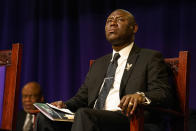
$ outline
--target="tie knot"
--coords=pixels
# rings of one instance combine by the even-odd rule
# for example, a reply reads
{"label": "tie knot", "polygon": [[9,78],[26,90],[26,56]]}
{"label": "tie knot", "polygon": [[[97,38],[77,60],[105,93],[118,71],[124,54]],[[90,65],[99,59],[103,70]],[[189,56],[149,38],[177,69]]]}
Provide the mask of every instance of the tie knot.
{"label": "tie knot", "polygon": [[120,54],[119,53],[115,53],[113,58],[113,62],[118,62],[116,61],[120,58]]}

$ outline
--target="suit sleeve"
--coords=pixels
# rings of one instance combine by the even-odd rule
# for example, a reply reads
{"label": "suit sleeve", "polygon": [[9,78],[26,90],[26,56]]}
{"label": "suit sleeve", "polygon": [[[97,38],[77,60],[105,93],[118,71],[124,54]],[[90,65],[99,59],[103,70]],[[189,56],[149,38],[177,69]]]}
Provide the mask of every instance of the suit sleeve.
{"label": "suit sleeve", "polygon": [[147,70],[147,91],[145,92],[145,96],[151,100],[151,104],[149,105],[162,106],[167,107],[171,105],[172,103],[173,98],[172,97],[172,87],[170,86],[169,79],[168,70],[163,58],[161,54],[159,53],[155,53],[151,58],[148,63]]}
{"label": "suit sleeve", "polygon": [[90,78],[92,73],[91,72],[92,69],[95,62],[94,62],[89,70],[89,71],[86,76],[84,83],[82,85],[79,89],[75,96],[70,99],[69,100],[64,102],[66,104],[67,108],[73,111],[74,113],[78,108],[83,107],[87,107],[88,105],[88,88],[89,78]]}

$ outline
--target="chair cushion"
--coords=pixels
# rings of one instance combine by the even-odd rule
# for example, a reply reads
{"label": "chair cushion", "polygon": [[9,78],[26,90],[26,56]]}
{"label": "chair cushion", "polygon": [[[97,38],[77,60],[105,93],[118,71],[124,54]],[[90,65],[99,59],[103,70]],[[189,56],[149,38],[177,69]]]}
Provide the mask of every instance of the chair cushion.
{"label": "chair cushion", "polygon": [[5,79],[6,70],[6,66],[0,66],[0,126],[1,124],[2,113],[3,103],[4,89]]}

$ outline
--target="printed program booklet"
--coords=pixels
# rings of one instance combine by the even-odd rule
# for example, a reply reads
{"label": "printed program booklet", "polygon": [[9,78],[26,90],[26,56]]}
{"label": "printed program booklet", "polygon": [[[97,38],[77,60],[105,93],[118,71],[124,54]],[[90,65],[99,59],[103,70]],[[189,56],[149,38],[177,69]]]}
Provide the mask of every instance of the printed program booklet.
{"label": "printed program booklet", "polygon": [[74,113],[69,110],[70,109],[61,108],[57,108],[57,107],[52,105],[48,103],[34,103],[33,105],[42,113],[51,120],[54,121],[60,121],[73,122],[74,120]]}

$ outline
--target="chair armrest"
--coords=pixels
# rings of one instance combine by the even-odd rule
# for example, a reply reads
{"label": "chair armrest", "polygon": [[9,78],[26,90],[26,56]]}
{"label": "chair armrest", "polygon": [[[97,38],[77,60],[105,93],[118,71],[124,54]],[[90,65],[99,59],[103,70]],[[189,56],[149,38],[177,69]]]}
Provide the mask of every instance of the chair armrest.
{"label": "chair armrest", "polygon": [[135,112],[131,117],[130,122],[130,131],[143,131],[144,129],[144,113],[143,106],[139,106]]}
{"label": "chair armrest", "polygon": [[139,106],[136,111],[131,117],[130,122],[130,131],[143,131],[144,129],[144,110],[149,110],[153,111],[152,110],[157,112],[161,112],[168,115],[176,117],[184,117],[184,114],[174,110],[164,108],[160,107],[153,107],[143,106]]}
{"label": "chair armrest", "polygon": [[184,117],[184,114],[181,112],[170,109],[165,108],[161,107],[152,107],[144,106],[144,109],[151,110],[164,113],[164,114],[176,117]]}

